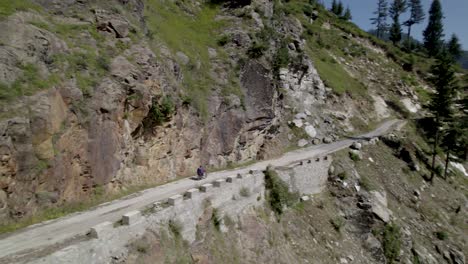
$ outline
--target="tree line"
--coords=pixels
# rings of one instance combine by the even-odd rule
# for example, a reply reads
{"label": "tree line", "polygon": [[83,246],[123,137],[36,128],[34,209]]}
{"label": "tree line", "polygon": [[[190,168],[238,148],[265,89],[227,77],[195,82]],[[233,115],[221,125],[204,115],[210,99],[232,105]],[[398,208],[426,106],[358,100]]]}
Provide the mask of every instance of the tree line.
{"label": "tree line", "polygon": [[[436,170],[436,160],[438,149],[442,149],[445,156],[445,169],[442,173],[446,179],[450,160],[455,153],[467,160],[468,132],[468,99],[465,92],[468,87],[460,87],[455,71],[456,60],[462,56],[462,49],[457,36],[453,34],[448,42],[444,42],[444,31],[442,6],[440,0],[433,0],[428,13],[428,23],[423,33],[423,48],[427,55],[436,59],[436,63],[431,68],[429,80],[435,89],[430,101],[428,108],[433,125],[431,130],[432,146],[431,174],[429,179],[432,183]],[[410,49],[411,30],[412,26],[422,23],[426,17],[420,0],[393,0],[390,6],[387,0],[378,0],[377,8],[371,21],[376,27],[375,34],[378,38],[382,38],[386,35],[393,44],[397,46],[401,45],[403,37],[402,26],[407,26],[405,47]],[[402,23],[399,17],[409,10],[409,18]],[[390,16],[391,24],[386,23]],[[468,80],[468,76],[463,77]]]}

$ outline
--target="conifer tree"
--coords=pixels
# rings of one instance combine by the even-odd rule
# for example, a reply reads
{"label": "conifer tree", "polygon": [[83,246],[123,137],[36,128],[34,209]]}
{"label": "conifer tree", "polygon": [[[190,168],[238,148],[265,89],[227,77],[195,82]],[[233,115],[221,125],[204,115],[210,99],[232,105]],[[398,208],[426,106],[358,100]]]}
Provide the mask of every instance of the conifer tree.
{"label": "conifer tree", "polygon": [[349,6],[348,6],[345,11],[345,12],[342,17],[344,20],[348,21],[352,19],[351,11],[350,10]]}
{"label": "conifer tree", "polygon": [[431,97],[431,101],[429,107],[429,109],[432,114],[434,122],[434,128],[433,135],[434,139],[433,144],[433,151],[431,167],[432,167],[430,179],[431,183],[433,181],[435,166],[435,161],[437,153],[436,150],[439,144],[440,134],[442,130],[444,122],[452,115],[453,109],[453,100],[456,89],[456,81],[453,67],[452,60],[448,54],[443,53],[443,54],[439,56],[437,63],[432,67],[431,72],[433,76],[431,81],[436,91]]}
{"label": "conifer tree", "polygon": [[373,25],[376,25],[376,35],[378,38],[382,38],[388,26],[387,24],[388,8],[388,4],[387,0],[378,0],[377,10],[372,13],[376,15],[376,17],[369,19],[371,20]]}
{"label": "conifer tree", "polygon": [[428,24],[426,28],[423,32],[424,42],[424,46],[430,55],[434,56],[440,53],[443,45],[443,40],[442,40],[444,36],[443,31],[443,25],[442,21],[443,17],[442,7],[440,1],[441,0],[433,0],[429,12],[429,20]]}
{"label": "conifer tree", "polygon": [[447,50],[448,52],[452,57],[454,61],[458,60],[461,56],[462,54],[462,48],[458,38],[455,34],[452,34],[452,35],[448,43],[447,44]]}
{"label": "conifer tree", "polygon": [[340,17],[343,15],[344,9],[343,3],[340,1],[339,0],[337,7],[337,12],[335,14]]}
{"label": "conifer tree", "polygon": [[404,22],[404,25],[408,27],[407,38],[408,43],[409,43],[411,35],[411,29],[413,25],[421,23],[424,20],[425,16],[421,2],[421,0],[409,0],[408,5],[408,6],[410,10],[410,16],[408,20]]}
{"label": "conifer tree", "polygon": [[333,0],[332,3],[332,5],[330,11],[335,14],[338,12],[338,4],[337,0]]}
{"label": "conifer tree", "polygon": [[392,18],[393,22],[391,27],[390,30],[390,39],[393,43],[394,45],[398,43],[399,43],[402,38],[402,32],[401,25],[399,21],[399,19],[400,15],[406,11],[407,7],[406,1],[404,0],[394,0],[390,8],[389,13]]}

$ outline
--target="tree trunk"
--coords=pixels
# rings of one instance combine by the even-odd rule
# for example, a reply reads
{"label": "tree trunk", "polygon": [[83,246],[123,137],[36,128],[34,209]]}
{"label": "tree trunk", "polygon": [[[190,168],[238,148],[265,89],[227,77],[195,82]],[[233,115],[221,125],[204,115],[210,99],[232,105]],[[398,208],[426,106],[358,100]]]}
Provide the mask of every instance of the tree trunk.
{"label": "tree trunk", "polygon": [[411,29],[411,25],[408,25],[407,41],[407,43],[408,48],[410,48],[410,41]]}
{"label": "tree trunk", "polygon": [[431,175],[429,180],[432,184],[435,171],[436,150],[438,143],[439,125],[439,118],[437,115],[436,120],[436,129],[434,141],[433,148],[433,152],[431,168]]}
{"label": "tree trunk", "polygon": [[447,178],[447,175],[449,163],[450,157],[449,158],[450,153],[450,149],[447,149],[446,154],[445,170],[444,173],[444,180],[448,179]]}

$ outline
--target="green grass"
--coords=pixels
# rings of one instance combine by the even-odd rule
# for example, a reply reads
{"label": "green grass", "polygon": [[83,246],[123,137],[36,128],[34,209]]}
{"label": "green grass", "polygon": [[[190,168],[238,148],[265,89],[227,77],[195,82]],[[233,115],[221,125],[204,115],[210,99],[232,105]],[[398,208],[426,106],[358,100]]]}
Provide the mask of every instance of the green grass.
{"label": "green grass", "polygon": [[17,97],[26,95],[27,96],[32,95],[37,92],[51,87],[59,82],[59,78],[57,74],[52,74],[46,77],[41,76],[38,68],[33,64],[27,64],[19,66],[22,71],[22,75],[15,81],[10,85],[4,83],[0,83],[0,100],[10,100]]}
{"label": "green grass", "polygon": [[333,89],[334,92],[340,95],[347,93],[354,95],[354,94],[364,96],[367,94],[367,90],[365,86],[346,72],[341,65],[337,63],[334,59],[327,55],[322,53],[319,57],[314,57],[314,63],[320,76],[326,85],[327,86]]}
{"label": "green grass", "polygon": [[267,200],[270,206],[275,213],[279,216],[284,212],[284,207],[289,207],[295,204],[299,199],[299,193],[291,193],[288,186],[285,182],[281,180],[277,173],[272,170],[268,168],[265,172],[265,186],[268,191]]}
{"label": "green grass", "polygon": [[[212,90],[212,81],[209,75],[209,70],[211,66],[208,53],[208,47],[216,48],[219,45],[216,36],[226,24],[226,22],[215,20],[215,16],[219,11],[219,7],[215,5],[203,5],[199,11],[194,11],[195,15],[191,16],[181,10],[181,8],[172,2],[163,2],[159,0],[149,0],[146,4],[146,8],[145,12],[147,24],[151,33],[149,36],[153,40],[153,44],[159,41],[163,43],[171,50],[173,54],[180,51],[189,57],[190,61],[187,65],[182,66],[182,70],[184,75],[183,85],[187,96],[191,98],[190,102],[199,112],[202,117],[207,117],[208,113],[207,99]],[[195,10],[198,8],[191,6],[189,2],[182,3],[189,9]],[[196,63],[200,63],[199,67],[198,69]]]}
{"label": "green grass", "polygon": [[1,0],[0,3],[0,19],[1,19],[10,15],[18,11],[24,11],[32,9],[37,11],[41,10],[40,6],[37,5],[28,0]]}
{"label": "green grass", "polygon": [[388,262],[389,263],[393,263],[398,257],[400,253],[401,243],[401,237],[400,230],[399,226],[394,223],[391,223],[386,225],[383,231],[383,244],[384,254]]}

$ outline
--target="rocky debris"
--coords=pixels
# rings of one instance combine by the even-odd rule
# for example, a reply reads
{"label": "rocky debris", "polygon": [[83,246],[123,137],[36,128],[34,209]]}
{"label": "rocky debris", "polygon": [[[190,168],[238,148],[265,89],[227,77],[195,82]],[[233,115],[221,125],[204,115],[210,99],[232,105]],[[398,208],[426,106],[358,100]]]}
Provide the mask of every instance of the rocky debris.
{"label": "rocky debris", "polygon": [[329,144],[333,142],[333,139],[332,138],[327,136],[328,137],[324,137],[323,139],[323,143],[328,144]]}
{"label": "rocky debris", "polygon": [[317,145],[321,143],[322,142],[319,138],[315,138],[312,140],[312,144],[315,145]]}
{"label": "rocky debris", "polygon": [[460,251],[456,249],[452,248],[450,250],[450,258],[453,264],[465,264],[465,258],[464,254]]}
{"label": "rocky debris", "polygon": [[437,264],[439,263],[435,257],[431,254],[429,253],[427,249],[419,245],[414,245],[412,249],[411,250],[414,256],[416,256],[422,263],[433,264]]}
{"label": "rocky debris", "polygon": [[316,137],[317,133],[316,128],[315,130],[314,126],[310,125],[306,125],[304,129],[307,134],[310,138],[312,138]]}
{"label": "rocky debris", "polygon": [[394,134],[390,133],[392,134],[385,135],[380,137],[381,140],[388,146],[394,149],[399,149],[402,143],[400,139]]}
{"label": "rocky debris", "polygon": [[362,148],[362,144],[358,142],[353,142],[353,143],[350,147],[355,150],[360,150]]}
{"label": "rocky debris", "polygon": [[303,196],[299,199],[302,201],[309,201],[310,199],[310,197],[308,196]]}
{"label": "rocky debris", "polygon": [[369,144],[374,145],[378,143],[379,139],[378,137],[375,137],[369,140]]}
{"label": "rocky debris", "polygon": [[303,147],[307,145],[308,144],[310,143],[308,141],[304,139],[300,139],[298,142],[298,147]]}
{"label": "rocky debris", "polygon": [[391,212],[388,208],[387,200],[386,196],[386,192],[370,191],[371,197],[370,202],[372,206],[371,211],[380,219],[386,223],[390,221],[392,213]]}
{"label": "rocky debris", "polygon": [[118,14],[112,13],[106,10],[101,9],[97,9],[95,12],[95,17],[98,29],[105,32],[114,33],[116,38],[124,38],[128,37],[130,30],[130,25],[128,21],[122,16]]}

